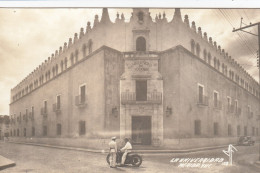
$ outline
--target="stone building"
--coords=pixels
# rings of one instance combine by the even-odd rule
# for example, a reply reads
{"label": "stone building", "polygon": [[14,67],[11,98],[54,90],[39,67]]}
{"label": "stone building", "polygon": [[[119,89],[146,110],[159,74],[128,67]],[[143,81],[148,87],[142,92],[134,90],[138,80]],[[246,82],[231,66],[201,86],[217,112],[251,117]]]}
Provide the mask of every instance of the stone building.
{"label": "stone building", "polygon": [[9,121],[9,116],[5,115],[0,115],[0,140],[4,139],[4,137],[8,137],[9,135],[9,130],[10,132],[9,128],[10,120]]}
{"label": "stone building", "polygon": [[237,141],[237,136],[246,135],[259,136],[259,99],[260,95],[259,84],[230,56],[199,27],[197,28],[194,22],[190,23],[187,15],[182,18],[180,9],[176,9],[172,20],[168,21],[165,14],[159,14],[155,19],[151,18],[149,9],[135,8],[129,22],[125,21],[124,14],[118,14],[114,23],[110,20],[108,10],[104,7],[101,19],[96,15],[93,26],[88,22],[85,31],[82,27],[79,34],[75,33],[74,38],[69,40],[22,81],[11,90],[11,101],[10,105],[11,123],[10,134],[15,139],[32,138],[36,141],[62,141],[69,145],[77,145],[70,142],[77,141],[89,143],[93,142],[93,146],[97,146],[95,139],[108,139],[112,136],[128,137],[132,139],[132,144],[183,148],[192,146],[206,146],[224,144]]}

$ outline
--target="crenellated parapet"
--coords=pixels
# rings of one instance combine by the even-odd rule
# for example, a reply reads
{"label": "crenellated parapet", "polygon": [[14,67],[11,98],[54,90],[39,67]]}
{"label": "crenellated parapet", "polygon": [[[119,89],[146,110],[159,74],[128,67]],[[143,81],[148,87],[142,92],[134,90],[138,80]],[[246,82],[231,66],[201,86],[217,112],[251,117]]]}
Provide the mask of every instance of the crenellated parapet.
{"label": "crenellated parapet", "polygon": [[[188,15],[184,15],[184,20],[183,22],[186,27],[190,29],[190,33],[195,37],[191,40],[191,47],[193,46],[195,47],[191,49],[195,55],[200,56],[200,53],[203,48],[205,52],[203,52],[205,61],[206,60],[210,60],[209,59],[205,57],[207,53],[208,55],[209,53],[210,57],[214,56],[213,60],[217,61],[211,64],[219,70],[223,69],[222,70],[225,74],[227,76],[232,78],[232,80],[236,81],[240,84],[242,80],[242,85],[247,86],[250,82],[256,89],[258,85],[258,84],[256,80],[236,61],[230,56],[229,57],[228,52],[224,51],[226,50],[221,48],[221,45],[217,45],[217,41],[213,41],[212,37],[208,37],[208,36],[207,32],[202,32],[202,28],[200,27],[196,27],[196,25],[195,21],[192,21],[190,26],[189,18]],[[241,79],[239,78],[244,78],[248,81],[246,85],[243,83],[245,83],[245,79]],[[239,77],[237,74],[234,73],[239,73],[243,75]],[[218,67],[220,65],[223,67]],[[218,66],[218,62],[220,63]],[[201,47],[206,47],[204,48]]]}
{"label": "crenellated parapet", "polygon": [[[64,72],[69,68],[77,63],[81,59],[85,58],[95,50],[104,45],[105,45],[123,52],[132,51],[136,51],[136,41],[139,36],[143,37],[147,42],[146,47],[146,51],[163,51],[172,47],[182,44],[188,49],[190,49],[193,54],[202,59],[211,66],[233,80],[244,86],[253,85],[258,86],[257,82],[246,72],[244,68],[235,61],[221,45],[218,45],[208,33],[203,31],[201,27],[197,27],[195,21],[190,22],[188,14],[184,16],[184,20],[182,21],[181,10],[176,8],[172,20],[167,19],[165,12],[156,14],[156,16],[153,20],[148,9],[134,9],[129,21],[125,19],[124,14],[117,13],[115,21],[111,22],[107,8],[103,8],[101,19],[98,15],[95,15],[92,28],[89,20],[87,24],[86,28],[80,28],[79,33],[75,33],[71,38],[56,50],[15,87],[11,90],[12,94],[12,101],[16,100],[36,89],[53,78]],[[236,76],[239,72],[243,76]]]}

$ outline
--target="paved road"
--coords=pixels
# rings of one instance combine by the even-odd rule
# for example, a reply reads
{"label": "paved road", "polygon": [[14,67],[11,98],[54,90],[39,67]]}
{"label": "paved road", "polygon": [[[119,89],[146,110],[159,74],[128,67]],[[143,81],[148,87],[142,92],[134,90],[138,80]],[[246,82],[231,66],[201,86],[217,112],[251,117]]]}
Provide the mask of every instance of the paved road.
{"label": "paved road", "polygon": [[171,163],[172,158],[224,158],[227,162],[228,157],[219,149],[208,151],[186,154],[149,154],[143,155],[144,160],[142,165],[138,168],[135,168],[130,166],[122,168],[117,168],[115,169],[109,168],[105,160],[106,154],[90,153],[85,152],[51,148],[27,145],[0,142],[0,155],[1,155],[16,162],[16,166],[14,167],[3,170],[1,172],[7,173],[35,172],[40,173],[53,172],[58,173],[69,172],[67,173],[94,172],[168,172],[190,172],[194,173],[213,172],[218,173],[216,172],[246,173],[257,172],[258,170],[253,164],[254,161],[258,159],[258,146],[243,147],[245,146],[237,147],[238,151],[233,156],[234,161],[232,166],[224,166],[219,163],[215,163],[210,166],[210,168],[179,168],[177,163]]}

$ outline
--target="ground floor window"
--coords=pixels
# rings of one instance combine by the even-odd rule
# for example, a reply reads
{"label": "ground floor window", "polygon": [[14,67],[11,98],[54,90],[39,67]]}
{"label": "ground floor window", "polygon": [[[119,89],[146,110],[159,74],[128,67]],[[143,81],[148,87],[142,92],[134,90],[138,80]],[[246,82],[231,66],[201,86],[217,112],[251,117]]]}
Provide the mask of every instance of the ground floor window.
{"label": "ground floor window", "polygon": [[19,136],[19,129],[17,129],[17,136]]}
{"label": "ground floor window", "polygon": [[194,129],[195,135],[201,135],[201,121],[199,120],[195,120],[194,122],[194,126],[195,128]]}
{"label": "ground floor window", "polygon": [[57,124],[57,135],[61,135],[61,124]]}
{"label": "ground floor window", "polygon": [[32,136],[35,136],[35,129],[36,128],[32,127]]}
{"label": "ground floor window", "polygon": [[240,136],[240,126],[238,124],[237,129],[237,136]]}
{"label": "ground floor window", "polygon": [[214,125],[214,135],[218,135],[218,123],[215,122]]}
{"label": "ground floor window", "polygon": [[85,125],[85,121],[80,121],[79,124],[79,135],[85,135],[86,131]]}
{"label": "ground floor window", "polygon": [[228,136],[232,136],[232,129],[230,124],[228,124]]}
{"label": "ground floor window", "polygon": [[43,136],[47,136],[47,126],[43,126]]}
{"label": "ground floor window", "polygon": [[26,128],[24,128],[24,137],[26,137]]}
{"label": "ground floor window", "polygon": [[244,136],[247,136],[247,126],[245,126],[244,129]]}

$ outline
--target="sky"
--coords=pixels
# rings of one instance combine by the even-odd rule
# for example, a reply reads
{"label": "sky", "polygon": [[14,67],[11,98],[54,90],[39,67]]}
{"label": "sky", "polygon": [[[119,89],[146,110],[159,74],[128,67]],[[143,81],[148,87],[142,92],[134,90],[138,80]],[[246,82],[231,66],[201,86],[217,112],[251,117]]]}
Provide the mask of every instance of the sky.
{"label": "sky", "polygon": [[[81,27],[86,28],[88,20],[92,25],[96,14],[101,18],[102,8],[0,8],[0,96],[0,115],[9,115],[10,91],[15,86],[61,46],[71,38],[75,33],[79,33]],[[258,81],[258,69],[256,66],[256,52],[258,48],[258,41],[256,36],[242,32],[232,32],[233,28],[240,28],[241,17],[243,17],[243,26],[250,23],[255,23],[260,21],[260,9],[181,9],[182,17],[188,13],[190,22],[195,21],[197,27],[201,27],[203,32],[207,32],[208,37],[212,37],[215,42],[223,48],[237,61]],[[111,21],[115,21],[117,11],[124,14],[127,22],[129,21],[132,11],[131,7],[127,9],[123,8],[118,9],[112,8],[108,9]],[[168,21],[172,20],[174,9],[154,9],[150,9],[153,20],[156,14],[165,12]],[[257,26],[245,30],[257,34]]]}

